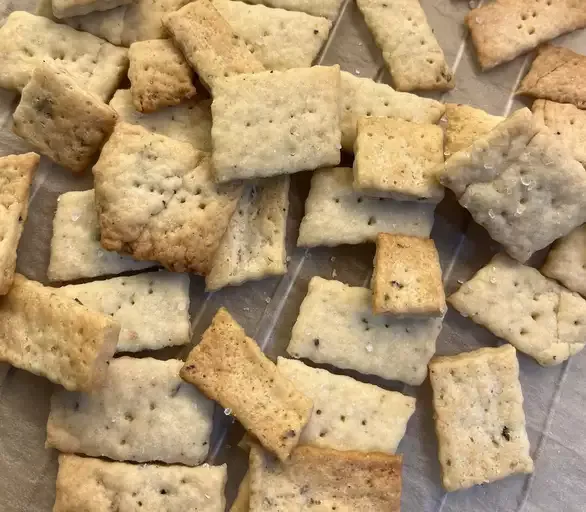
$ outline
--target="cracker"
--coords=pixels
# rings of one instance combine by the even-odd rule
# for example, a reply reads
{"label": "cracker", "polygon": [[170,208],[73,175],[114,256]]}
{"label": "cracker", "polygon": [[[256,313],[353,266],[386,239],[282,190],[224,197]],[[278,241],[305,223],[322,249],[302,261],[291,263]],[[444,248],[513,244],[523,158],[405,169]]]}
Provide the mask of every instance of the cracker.
{"label": "cracker", "polygon": [[109,104],[118,113],[120,121],[139,125],[152,132],[184,142],[189,142],[197,149],[208,152],[212,150],[211,135],[212,120],[211,115],[211,100],[187,100],[178,105],[162,109],[158,111],[146,114],[137,111],[134,107],[130,90],[117,90]]}
{"label": "cracker", "polygon": [[250,492],[250,474],[248,470],[238,488],[238,492],[236,497],[231,507],[229,512],[249,512]]}
{"label": "cracker", "polygon": [[162,271],[62,287],[59,291],[80,302],[87,307],[109,315],[122,325],[117,346],[117,352],[135,352],[143,350],[154,350],[169,346],[186,345],[190,340],[189,303],[189,276],[185,274],[175,274]]}
{"label": "cracker", "polygon": [[466,19],[481,67],[486,70],[508,61],[535,48],[544,42],[555,38],[560,35],[586,26],[586,12],[582,4],[573,0],[564,0],[541,2],[533,0],[498,0],[469,11]]}
{"label": "cracker", "polygon": [[441,175],[441,182],[454,191],[460,203],[469,210],[476,222],[485,227],[492,238],[501,243],[510,255],[522,262],[526,261],[534,252],[547,246],[556,239],[566,234],[586,220],[586,210],[582,207],[586,191],[586,174],[583,167],[549,130],[535,120],[529,110],[525,108],[519,110],[485,136],[478,139],[468,148],[451,156],[447,161]]}
{"label": "cracker", "polygon": [[226,181],[234,179],[267,177],[282,174],[288,174],[329,165],[337,165],[340,160],[340,74],[338,65],[331,67],[316,66],[312,67],[234,76],[218,82],[214,90],[212,138],[214,147],[213,160],[218,181]]}
{"label": "cracker", "polygon": [[386,313],[394,315],[417,316],[442,316],[447,311],[439,256],[433,240],[424,238],[380,233],[377,238],[377,248],[374,265],[374,271],[372,279],[373,297],[373,308],[376,313]]}
{"label": "cracker", "polygon": [[301,222],[297,246],[312,247],[321,245],[332,246],[347,244],[358,244],[375,240],[378,232],[397,233],[418,236],[429,236],[434,220],[434,204],[399,201],[386,198],[373,198],[364,195],[353,188],[353,174],[351,168],[334,168],[315,171],[312,177],[310,191],[305,204],[305,214]]}
{"label": "cracker", "polygon": [[230,25],[235,34],[242,39],[253,54],[266,68],[279,70],[293,68],[310,67],[314,61],[327,38],[332,24],[329,20],[299,12],[295,12],[258,5],[250,5],[241,1],[225,0],[212,0],[214,6],[220,14]]}
{"label": "cracker", "polygon": [[443,484],[446,490],[453,491],[501,479],[513,474],[533,472],[533,467],[523,408],[523,398],[519,377],[519,368],[515,350],[510,344],[495,348],[485,348],[453,356],[435,358],[430,364],[430,378],[432,387],[436,429],[439,445],[439,456]]}
{"label": "cracker", "polygon": [[362,512],[384,511],[389,512],[400,512],[402,456],[375,453],[345,452],[308,446],[298,447],[292,454],[291,460],[283,463],[266,454],[259,446],[255,445],[251,447],[250,462],[251,486],[250,512],[258,512],[267,510],[267,502],[275,510],[283,511],[304,510],[332,510]]}
{"label": "cracker", "polygon": [[36,147],[40,152],[59,164],[74,172],[81,172],[92,162],[94,154],[99,151],[104,141],[112,132],[117,119],[117,113],[105,104],[96,96],[81,88],[72,76],[52,65],[43,64],[34,70],[30,81],[23,89],[20,101],[13,115],[14,132]]}
{"label": "cracker", "polygon": [[497,336],[504,339],[521,351],[531,356],[544,366],[559,364],[583,349],[586,339],[586,322],[582,319],[586,314],[586,301],[578,295],[572,293],[555,282],[541,275],[537,270],[519,263],[503,254],[499,254],[456,292],[447,301],[462,314],[470,317],[474,322],[484,326]]}
{"label": "cracker", "polygon": [[382,52],[383,58],[391,74],[396,89],[400,91],[425,90],[445,90],[454,88],[454,76],[446,62],[444,54],[428,22],[419,0],[357,0],[357,4],[378,46]]}
{"label": "cracker", "polygon": [[134,0],[52,0],[52,14],[57,18],[63,18],[82,15],[97,11],[106,11],[132,2]]}
{"label": "cracker", "polygon": [[306,444],[345,451],[352,450],[367,452],[395,453],[399,444],[405,433],[407,422],[415,410],[415,399],[393,391],[388,391],[371,384],[364,383],[343,375],[336,375],[322,369],[311,368],[299,361],[278,357],[277,368],[282,375],[290,380],[300,391],[313,400],[314,406],[312,415],[300,438],[300,445]]}
{"label": "cracker", "polygon": [[390,85],[375,82],[368,78],[360,78],[342,70],[341,75],[342,101],[341,114],[342,147],[345,151],[352,152],[356,135],[356,123],[360,117],[371,116],[390,117],[418,123],[437,123],[443,114],[445,108],[443,104],[435,100],[418,96],[414,94],[395,91]]}
{"label": "cracker", "polygon": [[0,295],[5,295],[9,290],[13,282],[17,256],[17,249],[28,212],[29,189],[40,159],[38,154],[32,153],[5,156],[0,158]]}
{"label": "cracker", "polygon": [[321,0],[317,2],[314,0],[248,0],[248,3],[253,4],[263,4],[271,8],[276,8],[293,11],[303,12],[315,16],[325,17],[330,20],[334,20],[337,16],[343,1],[344,0]]}
{"label": "cracker", "polygon": [[207,456],[212,428],[214,404],[192,387],[183,383],[179,377],[182,361],[173,359],[164,361],[148,358],[121,357],[111,360],[108,367],[106,383],[99,391],[89,394],[58,391],[52,396],[50,413],[47,426],[47,447],[53,447],[62,452],[107,457],[114,460],[123,460],[139,462],[158,461],[169,463],[179,463],[192,466],[201,464]]}
{"label": "cracker", "polygon": [[183,379],[197,386],[210,398],[216,401],[236,418],[253,435],[267,448],[282,460],[287,459],[292,449],[297,445],[302,429],[307,423],[311,414],[312,402],[295,388],[290,381],[280,375],[274,363],[266,358],[254,340],[246,336],[245,332],[233,319],[225,308],[221,308],[215,316],[210,327],[206,330],[200,343],[191,351],[180,374]]}
{"label": "cracker", "polygon": [[19,274],[15,274],[13,285],[8,294],[0,297],[0,361],[7,362],[16,367],[44,377],[71,390],[92,391],[103,384],[109,359],[113,356],[121,325],[105,315],[88,309],[69,298],[58,294],[54,289],[46,287]]}
{"label": "cracker", "polygon": [[129,47],[129,77],[131,84],[131,92],[135,109],[141,112],[151,112],[164,107],[176,105],[186,98],[190,98],[196,94],[196,89],[192,82],[193,74],[191,69],[181,53],[170,40],[161,40],[138,41]]}
{"label": "cracker", "polygon": [[419,319],[415,318],[400,318],[373,314],[371,307],[371,291],[366,288],[349,286],[337,281],[324,279],[316,276],[310,280],[308,292],[301,305],[299,315],[293,328],[287,352],[295,358],[306,358],[317,363],[330,364],[342,369],[352,369],[367,375],[375,375],[391,380],[398,380],[411,385],[421,385],[427,374],[427,364],[435,352],[435,343],[442,326],[442,318]]}
{"label": "cracker", "polygon": [[215,255],[211,272],[206,278],[206,289],[214,290],[231,285],[238,285],[251,280],[257,280],[268,277],[283,275],[287,272],[285,239],[288,209],[289,209],[289,176],[268,179],[257,184],[249,184],[245,190]]}
{"label": "cracker", "polygon": [[414,200],[437,203],[443,198],[444,192],[436,177],[438,165],[442,164],[444,159],[443,148],[443,130],[438,126],[427,124],[417,124],[402,120],[383,117],[362,117],[357,122],[357,135],[354,147],[354,188],[366,194],[406,201]]}
{"label": "cracker", "polygon": [[96,204],[99,214],[102,247],[127,253],[140,260],[156,260],[172,271],[206,274],[211,270],[213,258],[239,199],[242,190],[241,184],[217,185],[213,180],[209,155],[194,149],[191,145],[149,132],[140,126],[118,123],[93,169],[95,181]]}
{"label": "cracker", "polygon": [[0,30],[0,87],[21,91],[31,78],[33,70],[44,62],[55,63],[70,73],[82,88],[97,95],[104,101],[108,100],[125,74],[128,66],[127,50],[116,47],[90,34],[81,33],[63,25],[57,24],[46,18],[20,11],[16,11],[9,15],[5,23]]}
{"label": "cracker", "polygon": [[196,510],[202,512],[224,512],[225,505],[224,490],[227,480],[226,465],[218,466],[206,465],[194,468],[177,465],[168,466],[151,464],[137,465],[69,455],[60,455],[55,504],[52,512],[110,512],[115,509],[124,510]]}

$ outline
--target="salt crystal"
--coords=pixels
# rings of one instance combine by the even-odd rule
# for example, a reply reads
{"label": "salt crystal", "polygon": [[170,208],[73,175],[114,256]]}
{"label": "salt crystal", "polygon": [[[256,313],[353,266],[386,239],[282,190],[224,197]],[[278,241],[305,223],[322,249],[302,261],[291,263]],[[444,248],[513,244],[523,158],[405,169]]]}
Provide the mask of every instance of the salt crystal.
{"label": "salt crystal", "polygon": [[101,258],[102,257],[104,256],[104,252],[100,249],[99,249],[96,254],[97,254],[97,256]]}
{"label": "salt crystal", "polygon": [[496,218],[495,217],[495,215],[492,209],[489,209],[488,212],[488,216],[492,219]]}
{"label": "salt crystal", "polygon": [[531,179],[530,178],[526,176],[522,176],[520,182],[521,180],[522,185],[526,186],[530,184],[531,183]]}
{"label": "salt crystal", "polygon": [[177,308],[180,311],[185,311],[186,307],[185,304],[179,304]]}
{"label": "salt crystal", "polygon": [[493,169],[495,167],[492,164],[486,163],[483,165],[484,169],[489,170]]}
{"label": "salt crystal", "polygon": [[464,282],[463,280],[459,279],[457,280],[458,284],[462,285]]}
{"label": "salt crystal", "polygon": [[80,212],[77,210],[75,210],[72,214],[71,219],[74,223],[75,222],[81,217],[81,212]]}
{"label": "salt crystal", "polygon": [[271,298],[270,297],[266,297],[265,300],[265,301],[268,305],[271,301]]}
{"label": "salt crystal", "polygon": [[341,150],[342,147],[341,144],[337,144],[336,147],[336,149]]}
{"label": "salt crystal", "polygon": [[251,309],[248,307],[244,307],[243,309],[244,311],[248,311]]}
{"label": "salt crystal", "polygon": [[332,272],[332,278],[336,278],[337,277],[337,273],[335,269],[333,269]]}
{"label": "salt crystal", "polygon": [[333,255],[330,259],[331,262],[335,262],[336,261],[336,257],[334,256]]}
{"label": "salt crystal", "polygon": [[210,496],[208,494],[204,494],[204,495],[206,499],[210,499]]}
{"label": "salt crystal", "polygon": [[470,9],[474,9],[476,6],[476,1],[474,0],[469,0],[468,4]]}
{"label": "salt crystal", "polygon": [[370,353],[373,351],[373,347],[370,343],[366,345],[366,351]]}
{"label": "salt crystal", "polygon": [[291,261],[291,257],[289,256],[286,257],[286,262],[289,263]]}
{"label": "salt crystal", "polygon": [[526,208],[524,205],[519,205],[516,210],[516,211],[514,215],[518,217],[519,216],[523,214]]}
{"label": "salt crystal", "polygon": [[357,75],[360,75],[361,74],[360,70],[356,69],[355,71]]}
{"label": "salt crystal", "polygon": [[494,277],[490,277],[489,279],[490,283],[495,284],[496,282],[496,278]]}
{"label": "salt crystal", "polygon": [[226,408],[224,409],[224,413],[226,416],[230,416],[232,414],[232,410],[230,408]]}

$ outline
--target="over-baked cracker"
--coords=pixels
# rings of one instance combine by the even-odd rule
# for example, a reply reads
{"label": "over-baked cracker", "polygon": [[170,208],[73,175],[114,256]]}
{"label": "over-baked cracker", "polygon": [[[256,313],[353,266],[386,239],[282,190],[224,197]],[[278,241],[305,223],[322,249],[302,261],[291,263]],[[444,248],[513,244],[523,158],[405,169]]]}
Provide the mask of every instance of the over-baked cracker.
{"label": "over-baked cracker", "polygon": [[88,14],[97,11],[106,11],[132,2],[134,0],[51,0],[52,6],[52,14],[57,18],[63,18]]}
{"label": "over-baked cracker", "polygon": [[344,0],[321,0],[316,2],[315,0],[248,0],[248,3],[253,4],[263,4],[271,8],[278,8],[292,11],[303,12],[315,16],[319,16],[334,20],[337,16],[343,1]]}

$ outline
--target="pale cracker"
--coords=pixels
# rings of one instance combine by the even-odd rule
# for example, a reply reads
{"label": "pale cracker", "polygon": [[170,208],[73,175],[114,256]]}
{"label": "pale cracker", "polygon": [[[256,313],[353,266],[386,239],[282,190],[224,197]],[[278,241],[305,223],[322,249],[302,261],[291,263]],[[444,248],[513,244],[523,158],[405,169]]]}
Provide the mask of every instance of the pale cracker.
{"label": "pale cracker", "polygon": [[8,294],[0,297],[0,360],[27,371],[42,376],[71,390],[93,391],[105,382],[108,360],[113,356],[121,326],[114,320],[103,314],[90,310],[71,299],[58,294],[55,289],[46,287],[19,274],[15,274],[13,285]]}
{"label": "pale cracker", "polygon": [[40,159],[39,155],[32,153],[5,156],[0,158],[0,295],[5,295],[9,290],[13,282],[17,256],[17,249],[28,212],[29,190]]}
{"label": "pale cracker", "polygon": [[530,446],[525,426],[522,389],[519,380],[519,368],[515,350],[510,344],[495,348],[485,348],[453,356],[435,358],[430,364],[430,378],[433,391],[433,399],[443,487],[450,492],[501,479],[513,474],[533,472],[533,462],[530,455]]}
{"label": "pale cracker", "polygon": [[312,67],[234,76],[218,82],[214,90],[212,138],[214,147],[213,160],[218,181],[228,181],[233,179],[266,177],[282,174],[288,174],[329,165],[337,165],[340,161],[340,72],[338,65],[331,67]]}
{"label": "pale cracker", "polygon": [[454,76],[446,62],[444,54],[428,22],[419,0],[357,0],[357,4],[379,48],[392,77],[396,89],[400,91],[427,90],[445,90],[454,88]]}
{"label": "pale cracker", "polygon": [[586,26],[586,12],[581,1],[571,0],[540,1],[530,0],[496,0],[470,11],[466,19],[481,67],[485,70],[512,60],[516,57],[535,48],[544,42],[555,38],[560,35]]}
{"label": "pale cracker", "polygon": [[290,460],[284,463],[278,461],[265,452],[257,445],[252,445],[250,456],[250,512],[266,511],[269,503],[272,510],[285,511],[319,510],[324,511],[336,510],[340,512],[399,512],[401,497],[401,474],[402,456],[378,453],[363,453],[355,451],[340,451],[309,446],[298,447],[293,452]]}
{"label": "pale cracker", "polygon": [[442,279],[442,273],[438,252],[432,239],[384,233],[379,233],[372,280],[373,298],[373,310],[377,313],[385,313],[394,315],[417,316],[443,316],[447,310]]}
{"label": "pale cracker", "polygon": [[117,352],[135,352],[143,350],[154,350],[169,346],[186,345],[190,340],[189,303],[189,276],[185,274],[177,274],[160,271],[62,287],[58,290],[87,307],[109,315],[122,324],[117,347]]}
{"label": "pale cracker", "polygon": [[342,101],[341,114],[342,147],[345,151],[352,152],[356,135],[356,125],[358,118],[375,116],[396,118],[418,123],[428,123],[435,124],[440,120],[445,108],[443,104],[435,100],[418,96],[414,94],[396,91],[387,84],[378,83],[368,78],[360,78],[342,70],[341,75]]}
{"label": "pale cracker", "polygon": [[52,0],[52,14],[57,18],[63,18],[88,14],[97,11],[106,11],[130,3],[135,0]]}
{"label": "pale cracker", "polygon": [[487,328],[496,336],[504,339],[521,351],[533,357],[543,366],[559,364],[584,348],[586,341],[586,301],[577,294],[572,293],[555,282],[541,275],[536,269],[523,265],[503,254],[499,254],[486,266],[477,272],[474,277],[448,298],[448,302],[461,313]]}
{"label": "pale cracker", "polygon": [[250,474],[247,470],[247,472],[239,485],[237,495],[231,507],[229,512],[249,512],[250,508],[249,506],[250,498]]}
{"label": "pale cracker", "polygon": [[56,488],[56,499],[53,512],[111,512],[117,508],[122,511],[139,510],[151,511],[176,510],[206,512],[224,512],[225,506],[224,490],[227,480],[227,465],[217,466],[206,465],[194,468],[177,465],[164,465],[148,464],[138,465],[63,454],[59,456],[59,465]]}
{"label": "pale cracker", "polygon": [[440,177],[443,184],[454,191],[460,203],[469,210],[476,222],[485,227],[492,238],[501,243],[509,254],[524,263],[534,252],[547,246],[556,239],[566,234],[586,220],[586,211],[583,207],[586,196],[586,174],[583,167],[546,127],[536,121],[528,109],[524,108],[515,113],[485,136],[478,139],[468,148],[453,155],[447,161]]}
{"label": "pale cracker", "polygon": [[239,422],[267,448],[282,460],[286,460],[298,442],[303,428],[310,418],[312,407],[311,400],[299,392],[290,381],[280,375],[275,364],[264,355],[254,340],[246,336],[241,326],[237,324],[225,309],[221,308],[215,316],[210,327],[205,332],[201,341],[190,353],[180,373],[181,377],[201,389],[207,396],[216,401],[234,416]]}
{"label": "pale cracker", "polygon": [[214,257],[212,269],[206,279],[206,289],[214,290],[231,285],[238,285],[251,280],[257,280],[267,277],[283,275],[287,272],[285,239],[288,209],[289,209],[289,176],[269,178],[256,184],[247,185]]}
{"label": "pale cracker", "polygon": [[94,167],[96,203],[99,214],[102,246],[107,249],[125,252],[140,260],[154,260],[174,271],[207,274],[211,269],[213,258],[238,202],[242,188],[241,184],[217,185],[213,179],[209,155],[194,149],[191,145],[149,132],[140,126],[118,123]]}
{"label": "pale cracker", "polygon": [[31,78],[34,69],[44,62],[55,63],[70,73],[81,87],[107,101],[113,93],[124,76],[128,66],[127,50],[116,47],[90,34],[78,32],[70,27],[58,24],[46,18],[20,11],[16,11],[9,15],[5,23],[0,29],[0,87],[21,91]]}
{"label": "pale cracker", "polygon": [[208,454],[213,415],[213,403],[191,386],[183,383],[178,374],[183,361],[173,359],[164,361],[148,358],[121,357],[110,361],[104,386],[96,392],[89,394],[60,391],[55,392],[51,400],[51,409],[48,421],[46,446],[56,448],[62,452],[107,457],[114,460],[125,460],[138,462],[159,461],[170,463],[179,463],[192,466],[201,464]]}
{"label": "pale cracker", "polygon": [[332,24],[329,20],[299,12],[295,12],[258,5],[250,5],[241,1],[227,0],[212,0],[214,6],[222,16],[230,25],[235,34],[244,40],[251,53],[268,69],[281,69],[310,67],[314,61],[327,38]]}
{"label": "pale cracker", "polygon": [[164,107],[176,105],[185,99],[192,97],[196,94],[196,89],[193,83],[193,72],[181,53],[170,40],[166,39],[144,41],[133,43],[129,49],[129,70],[128,74],[131,85],[131,92],[135,109],[141,112],[151,112]]}
{"label": "pale cracker", "polygon": [[299,315],[293,328],[287,352],[295,358],[306,358],[318,363],[330,364],[342,369],[352,369],[364,374],[375,375],[391,380],[398,380],[411,385],[421,385],[427,374],[427,364],[435,352],[436,340],[442,327],[442,318],[407,319],[374,314],[371,308],[371,291],[366,288],[349,286],[337,281],[324,279],[316,276],[310,280],[308,292],[301,305]]}
{"label": "pale cracker", "polygon": [[444,134],[440,127],[430,124],[418,124],[403,120],[384,117],[362,117],[357,121],[357,135],[354,147],[354,188],[368,195],[390,198],[403,201],[413,200],[437,203],[443,198],[444,190],[437,180],[437,167],[444,162],[443,145]]}
{"label": "pale cracker", "polygon": [[306,444],[343,451],[380,452],[394,454],[404,435],[408,421],[415,410],[415,399],[397,392],[385,390],[371,384],[363,383],[347,376],[333,374],[325,370],[312,368],[299,361],[278,357],[277,369],[297,387],[300,391],[313,400],[314,406],[312,415],[300,438],[300,445]]}
{"label": "pale cracker", "polygon": [[305,214],[301,222],[297,246],[312,247],[321,245],[332,246],[373,242],[379,232],[396,233],[426,237],[430,234],[434,220],[434,204],[399,201],[386,198],[372,198],[354,190],[352,168],[334,168],[315,171],[312,177],[310,191],[305,204]]}
{"label": "pale cracker", "polygon": [[248,3],[253,4],[263,4],[271,8],[275,8],[284,9],[290,11],[294,11],[303,12],[314,16],[318,16],[333,20],[337,17],[338,13],[343,2],[343,0],[322,0],[318,1],[312,0],[248,0]]}
{"label": "pale cracker", "polygon": [[88,167],[106,139],[112,132],[118,116],[114,110],[102,102],[100,98],[80,87],[72,76],[53,65],[42,64],[33,71],[31,79],[22,91],[20,102],[13,115],[13,131],[23,138],[52,160],[74,172],[81,172]]}

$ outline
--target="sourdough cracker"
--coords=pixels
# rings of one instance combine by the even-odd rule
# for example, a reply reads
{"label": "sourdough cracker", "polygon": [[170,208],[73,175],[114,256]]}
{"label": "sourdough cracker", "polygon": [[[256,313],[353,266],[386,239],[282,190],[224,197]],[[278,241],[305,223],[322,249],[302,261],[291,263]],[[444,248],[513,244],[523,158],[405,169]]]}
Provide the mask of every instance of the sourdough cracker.
{"label": "sourdough cracker", "polygon": [[250,474],[248,470],[238,488],[238,492],[236,497],[231,507],[229,512],[249,512],[250,508],[249,504],[250,502]]}
{"label": "sourdough cracker", "polygon": [[303,12],[315,16],[325,17],[330,20],[334,20],[337,16],[343,1],[344,0],[322,0],[318,2],[311,0],[249,0],[248,3],[253,4],[263,4],[271,8],[277,8],[292,11]]}
{"label": "sourdough cracker", "polygon": [[52,14],[57,18],[63,18],[88,14],[97,11],[106,11],[132,2],[134,0],[51,0],[52,6]]}

